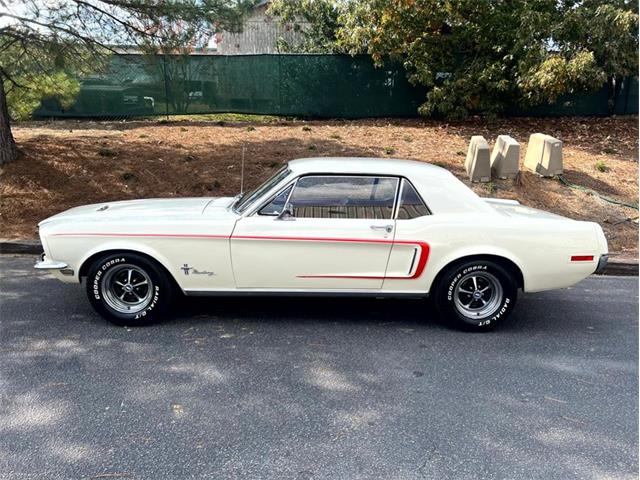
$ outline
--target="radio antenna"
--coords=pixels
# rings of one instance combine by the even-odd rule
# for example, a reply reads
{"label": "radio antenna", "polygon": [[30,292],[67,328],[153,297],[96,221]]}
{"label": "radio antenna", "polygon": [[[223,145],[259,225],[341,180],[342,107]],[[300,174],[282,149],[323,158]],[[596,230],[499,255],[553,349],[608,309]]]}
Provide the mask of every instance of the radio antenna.
{"label": "radio antenna", "polygon": [[241,167],[240,191],[240,194],[243,194],[244,190],[244,167],[245,153],[246,147],[244,143],[242,146]]}

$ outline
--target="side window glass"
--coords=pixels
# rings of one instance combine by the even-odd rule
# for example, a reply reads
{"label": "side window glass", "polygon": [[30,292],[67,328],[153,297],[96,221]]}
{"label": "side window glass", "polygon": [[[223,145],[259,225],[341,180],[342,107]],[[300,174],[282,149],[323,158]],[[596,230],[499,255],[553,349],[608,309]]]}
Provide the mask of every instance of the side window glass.
{"label": "side window glass", "polygon": [[289,185],[288,187],[283,190],[274,197],[271,202],[262,208],[258,213],[259,215],[276,216],[280,214],[284,208],[285,204],[293,185]]}
{"label": "side window glass", "polygon": [[294,216],[300,218],[332,218],[355,219],[391,219],[397,187],[399,182],[397,178],[387,177],[341,176],[307,176],[298,180],[289,201],[293,208]]}
{"label": "side window glass", "polygon": [[412,219],[431,214],[411,183],[403,179],[402,185],[402,189],[399,201],[399,205],[397,219]]}

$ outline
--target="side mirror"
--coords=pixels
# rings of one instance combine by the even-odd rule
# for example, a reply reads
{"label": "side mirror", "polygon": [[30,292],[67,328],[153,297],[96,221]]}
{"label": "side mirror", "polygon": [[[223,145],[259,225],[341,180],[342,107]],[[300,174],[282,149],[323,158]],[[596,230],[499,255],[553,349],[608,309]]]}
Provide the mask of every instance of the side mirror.
{"label": "side mirror", "polygon": [[293,206],[289,203],[287,203],[284,207],[282,211],[276,218],[278,220],[284,220],[288,221],[295,220],[295,217],[293,213]]}

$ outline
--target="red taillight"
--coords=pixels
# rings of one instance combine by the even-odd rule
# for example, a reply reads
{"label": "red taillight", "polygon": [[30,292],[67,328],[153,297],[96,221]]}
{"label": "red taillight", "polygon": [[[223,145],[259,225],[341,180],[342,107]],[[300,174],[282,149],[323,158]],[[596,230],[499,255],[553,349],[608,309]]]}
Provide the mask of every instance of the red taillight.
{"label": "red taillight", "polygon": [[570,257],[572,262],[593,261],[594,260],[594,256],[592,255],[575,255]]}

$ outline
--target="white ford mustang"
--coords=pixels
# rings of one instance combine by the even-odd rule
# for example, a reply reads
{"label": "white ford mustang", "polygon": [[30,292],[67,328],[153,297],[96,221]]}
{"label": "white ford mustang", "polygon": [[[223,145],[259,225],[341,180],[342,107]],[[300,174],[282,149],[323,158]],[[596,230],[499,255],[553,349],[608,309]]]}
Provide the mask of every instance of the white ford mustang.
{"label": "white ford mustang", "polygon": [[599,224],[573,220],[523,206],[516,201],[480,198],[444,168],[413,161],[358,158],[314,158],[291,161],[257,189],[245,196],[218,198],[153,199],[106,203],[77,207],[44,220],[39,224],[44,253],[36,268],[51,270],[61,281],[78,283],[85,277],[89,301],[100,314],[118,325],[143,325],[166,315],[173,293],[181,291],[187,295],[246,294],[294,294],[398,296],[431,296],[440,314],[457,325],[471,330],[486,330],[505,320],[514,308],[518,288],[528,292],[567,287],[604,268],[609,247]]}

